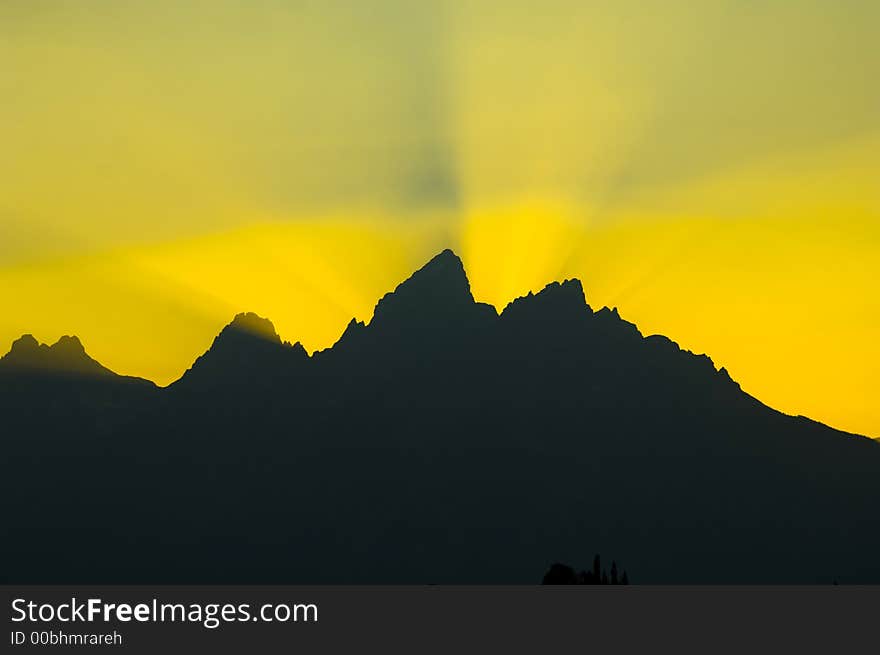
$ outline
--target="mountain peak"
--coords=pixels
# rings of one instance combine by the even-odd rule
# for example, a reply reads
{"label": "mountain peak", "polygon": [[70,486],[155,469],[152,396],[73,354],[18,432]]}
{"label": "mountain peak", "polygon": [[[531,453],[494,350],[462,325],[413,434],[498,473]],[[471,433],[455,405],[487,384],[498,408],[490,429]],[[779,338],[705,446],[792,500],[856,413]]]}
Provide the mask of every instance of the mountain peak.
{"label": "mountain peak", "polygon": [[466,298],[471,302],[473,302],[470,286],[462,261],[451,249],[444,249],[411,275],[408,279],[399,285],[395,291],[395,294],[406,288],[417,287],[424,287],[426,291],[443,292],[451,297]]}
{"label": "mountain peak", "polygon": [[562,282],[552,282],[545,286],[536,296],[547,299],[551,298],[561,303],[567,303],[579,307],[588,307],[584,290],[581,281],[575,277],[571,279],[567,279]]}
{"label": "mountain peak", "polygon": [[227,331],[232,331],[242,333],[251,336],[265,339],[273,342],[280,343],[281,339],[271,321],[252,312],[238,313],[229,324],[225,327],[220,336]]}
{"label": "mountain peak", "polygon": [[86,352],[84,347],[79,338],[75,336],[66,335],[61,337],[55,344],[50,347],[52,351],[66,357],[77,357],[86,356]]}
{"label": "mountain peak", "polygon": [[536,294],[531,292],[524,296],[515,299],[506,306],[502,312],[502,317],[521,316],[535,314],[535,318],[541,317],[567,315],[582,315],[591,313],[592,309],[587,303],[582,284],[577,278],[567,279],[562,282],[551,282]]}
{"label": "mountain peak", "polygon": [[22,356],[39,352],[41,345],[32,334],[25,334],[13,342],[9,354],[2,358]]}
{"label": "mountain peak", "polygon": [[51,346],[39,343],[33,335],[27,334],[14,341],[8,354],[0,358],[0,362],[12,368],[51,373],[90,375],[116,375],[89,356],[78,337],[65,335]]}
{"label": "mountain peak", "polygon": [[446,248],[432,258],[423,268],[425,268],[432,265],[432,264],[447,263],[456,265],[460,267],[464,270],[464,268],[461,260],[455,252],[449,248]]}
{"label": "mountain peak", "polygon": [[382,322],[392,317],[415,317],[426,319],[449,316],[460,310],[468,311],[476,306],[464,268],[462,261],[452,250],[444,249],[378,302],[371,325]]}
{"label": "mountain peak", "polygon": [[278,347],[284,345],[272,322],[252,312],[244,312],[236,315],[229,324],[225,326],[215,338],[209,350],[205,355],[212,353],[216,354],[221,353],[225,356],[234,354],[235,358],[249,358],[256,351],[262,352],[268,350],[273,351]]}
{"label": "mountain peak", "polygon": [[258,384],[270,384],[285,367],[293,361],[303,361],[309,358],[301,343],[292,344],[283,342],[271,321],[252,312],[238,313],[229,324],[225,326],[215,338],[210,348],[194,362],[192,366],[174,385],[186,386],[198,381],[213,386],[234,386]]}

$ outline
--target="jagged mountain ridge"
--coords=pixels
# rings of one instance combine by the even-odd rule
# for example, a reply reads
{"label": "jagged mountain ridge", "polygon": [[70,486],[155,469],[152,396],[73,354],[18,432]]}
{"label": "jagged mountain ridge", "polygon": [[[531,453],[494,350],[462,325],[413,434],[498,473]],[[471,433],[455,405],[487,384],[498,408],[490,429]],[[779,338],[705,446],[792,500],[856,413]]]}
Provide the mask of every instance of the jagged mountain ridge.
{"label": "jagged mountain ridge", "polygon": [[[695,387],[729,385],[738,390],[725,371],[719,373],[706,355],[692,355],[664,336],[643,337],[635,325],[623,320],[615,309],[591,310],[578,279],[550,283],[542,290],[514,300],[499,314],[493,306],[475,301],[461,261],[451,250],[444,250],[380,300],[368,324],[352,320],[338,341],[331,347],[308,356],[302,346],[281,341],[270,321],[251,314],[240,314],[217,337],[209,350],[170,389],[198,390],[200,386],[215,388],[224,386],[259,393],[262,399],[288,386],[340,387],[358,383],[364,386],[362,393],[379,392],[376,379],[406,378],[431,365],[435,376],[428,384],[456,384],[446,377],[449,365],[472,367],[472,376],[491,375],[485,367],[505,367],[509,349],[519,350],[521,361],[539,370],[545,367],[545,358],[552,357],[555,363],[569,369],[582,364],[562,346],[579,339],[597,342],[606,353],[597,352],[590,364],[607,368],[606,386],[628,369],[635,378],[645,377],[644,365],[657,372],[672,364],[676,370],[675,385],[686,382],[689,376],[703,377]],[[621,361],[607,362],[607,353],[628,352],[625,367]],[[556,341],[545,338],[548,325]],[[325,398],[334,392],[325,389]]]}
{"label": "jagged mountain ridge", "polygon": [[69,374],[89,376],[109,376],[117,375],[89,356],[77,336],[62,336],[54,345],[40,344],[31,334],[26,334],[14,342],[9,352],[0,359],[0,368],[9,370],[14,369],[20,372]]}
{"label": "jagged mountain ridge", "polygon": [[[619,553],[640,582],[777,582],[880,581],[880,527],[873,519],[880,494],[880,449],[876,443],[774,411],[748,395],[706,356],[693,355],[663,336],[645,337],[613,309],[591,310],[579,281],[565,281],[511,302],[501,313],[474,301],[459,258],[444,251],[381,300],[370,323],[352,322],[334,346],[309,357],[299,344],[284,344],[268,321],[251,314],[238,315],[178,383],[152,393],[117,394],[97,404],[86,385],[67,386],[57,392],[44,385],[23,404],[0,392],[0,407],[8,427],[1,492],[9,499],[28,489],[41,513],[25,502],[7,507],[0,556],[18,568],[2,572],[8,581],[48,580],[214,582],[528,582],[537,580],[550,561],[576,560],[595,550]],[[59,533],[76,536],[75,543],[56,553]]]}
{"label": "jagged mountain ridge", "polygon": [[[447,248],[378,301],[371,321],[367,324],[352,319],[336,344],[311,356],[320,359],[336,349],[345,349],[363,333],[390,331],[386,338],[393,341],[390,347],[401,347],[410,337],[419,335],[419,324],[431,326],[433,322],[470,318],[485,322],[518,323],[523,330],[546,321],[549,316],[560,330],[568,322],[568,327],[581,328],[585,316],[592,317],[598,328],[619,333],[619,338],[630,336],[644,338],[637,326],[622,319],[616,309],[603,308],[595,313],[586,300],[581,280],[573,279],[550,283],[537,293],[530,292],[511,301],[499,314],[492,305],[474,301],[462,261]],[[283,370],[311,358],[300,343],[283,342],[270,320],[248,311],[237,315],[218,335],[209,349],[169,388],[192,385],[196,376],[203,384],[240,384],[249,371],[264,369]],[[113,377],[138,380],[143,379],[118,375],[89,356],[77,336],[63,336],[53,345],[40,344],[30,335],[24,335],[14,343],[9,353],[0,359],[0,373],[5,369],[34,372]],[[710,358],[681,349],[673,340],[661,335],[650,335],[643,340],[659,353],[679,353],[684,357],[693,357],[694,366],[702,366],[707,374],[710,369],[726,381],[731,379],[725,369],[716,370]]]}
{"label": "jagged mountain ridge", "polygon": [[309,358],[301,343],[292,344],[281,340],[271,321],[249,312],[236,315],[232,322],[224,328],[214,341],[208,351],[198,358],[182,377],[170,386],[176,388],[190,388],[200,385],[212,386],[250,384],[254,382],[253,376],[260,376],[270,371],[279,376],[288,368]]}
{"label": "jagged mountain ridge", "polygon": [[[484,328],[493,323],[515,324],[528,331],[530,324],[545,322],[549,316],[559,330],[570,320],[572,329],[580,329],[585,319],[592,317],[597,330],[620,333],[620,338],[643,336],[635,325],[621,319],[616,309],[604,308],[595,313],[586,301],[581,281],[574,279],[550,283],[543,290],[513,300],[499,314],[492,305],[474,301],[461,260],[450,250],[444,250],[378,302],[372,320],[366,324],[352,319],[338,341],[330,348],[315,352],[312,357],[319,359],[331,356],[334,350],[344,350],[368,334],[374,339],[386,340],[391,348],[405,347],[411,339],[421,340],[424,328],[443,323],[443,338],[448,340],[456,325],[465,330],[473,330],[478,323]],[[282,342],[271,322],[252,313],[238,315],[220,334],[210,348],[176,384],[182,382],[208,358],[228,358],[227,366],[248,368],[253,360],[268,356],[279,357],[286,365],[299,363],[308,356],[300,343]],[[650,336],[645,341],[668,353],[680,352],[684,356],[692,356],[714,371],[714,366],[708,357],[681,350],[675,342],[663,336]],[[718,373],[727,379],[726,370]]]}
{"label": "jagged mountain ridge", "polygon": [[151,381],[131,376],[119,375],[90,356],[77,336],[64,335],[51,345],[40,343],[32,334],[26,334],[13,342],[9,352],[0,358],[0,383],[27,380],[31,382],[52,380],[57,383],[90,383],[141,385],[147,387],[156,387]]}

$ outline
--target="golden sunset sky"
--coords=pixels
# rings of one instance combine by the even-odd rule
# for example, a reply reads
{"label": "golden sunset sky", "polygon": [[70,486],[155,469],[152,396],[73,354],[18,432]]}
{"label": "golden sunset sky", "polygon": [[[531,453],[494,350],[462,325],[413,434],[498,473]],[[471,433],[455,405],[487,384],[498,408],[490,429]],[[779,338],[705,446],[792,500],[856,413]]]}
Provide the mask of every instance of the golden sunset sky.
{"label": "golden sunset sky", "polygon": [[661,333],[726,367],[745,390],[784,412],[807,415],[839,428],[880,437],[880,85],[879,4],[873,0],[659,1],[435,1],[92,1],[2,0],[0,15],[0,351],[25,332],[52,343],[62,334],[78,334],[92,355],[116,371],[167,383],[179,376],[237,311],[254,311],[273,320],[282,337],[316,350],[333,344],[351,317],[367,320],[377,299],[443,247],[453,247],[464,259],[476,298],[499,306],[552,280],[578,276],[593,307],[614,306],[646,334]]}

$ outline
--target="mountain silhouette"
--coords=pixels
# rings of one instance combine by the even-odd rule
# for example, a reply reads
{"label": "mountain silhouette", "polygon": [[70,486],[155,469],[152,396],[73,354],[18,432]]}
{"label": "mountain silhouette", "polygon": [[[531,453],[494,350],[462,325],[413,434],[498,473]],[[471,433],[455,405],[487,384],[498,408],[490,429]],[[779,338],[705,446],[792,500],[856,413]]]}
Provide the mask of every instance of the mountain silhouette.
{"label": "mountain silhouette", "polygon": [[58,375],[63,374],[82,376],[114,376],[114,373],[89,356],[77,336],[64,336],[51,346],[41,344],[31,335],[24,335],[13,343],[10,352],[0,359],[0,371],[12,371]]}
{"label": "mountain silhouette", "polygon": [[152,387],[156,386],[151,382],[140,378],[118,375],[88,355],[79,338],[75,336],[63,336],[51,346],[39,342],[29,333],[14,341],[8,354],[0,358],[0,384],[20,384],[24,381],[38,379],[45,382],[50,380],[80,383],[87,382],[121,383]]}
{"label": "mountain silhouette", "polygon": [[0,362],[0,413],[4,420],[2,563],[4,582],[343,583],[533,583],[548,561],[577,562],[598,549],[616,554],[645,583],[777,583],[880,582],[880,524],[875,519],[880,492],[880,443],[773,410],[749,395],[707,356],[691,354],[664,336],[645,336],[614,309],[591,309],[579,280],[555,282],[508,304],[501,312],[474,300],[462,262],[447,249],[380,300],[369,323],[352,320],[334,346],[309,356],[301,345],[283,342],[268,319],[239,313],[181,379],[165,388],[114,375],[86,356],[78,341],[49,347],[24,336]]}
{"label": "mountain silhouette", "polygon": [[177,389],[191,389],[200,391],[206,388],[233,387],[273,384],[284,378],[287,371],[295,371],[297,364],[304,363],[308,356],[302,345],[283,342],[270,321],[253,313],[240,313],[216,337],[210,349],[196,360],[192,367],[177,381],[171,385]]}

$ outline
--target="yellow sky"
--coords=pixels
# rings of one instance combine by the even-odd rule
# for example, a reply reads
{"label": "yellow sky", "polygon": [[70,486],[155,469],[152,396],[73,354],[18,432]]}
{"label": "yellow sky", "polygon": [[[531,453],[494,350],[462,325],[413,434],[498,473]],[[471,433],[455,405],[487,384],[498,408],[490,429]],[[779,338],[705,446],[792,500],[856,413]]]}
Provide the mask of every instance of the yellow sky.
{"label": "yellow sky", "polygon": [[580,277],[592,306],[615,306],[646,333],[662,333],[724,365],[746,390],[778,409],[810,416],[840,428],[880,437],[880,328],[880,57],[873,28],[880,19],[878,4],[859,0],[749,3],[621,0],[520,2],[282,2],[66,2],[8,0],[0,5],[0,215],[0,350],[25,331],[45,341],[75,332],[94,356],[115,370],[168,383],[180,374],[236,312],[250,310],[272,318],[283,337],[315,349],[331,345],[352,316],[367,320],[377,299],[444,246],[462,255],[477,298],[499,305],[557,278]]}

